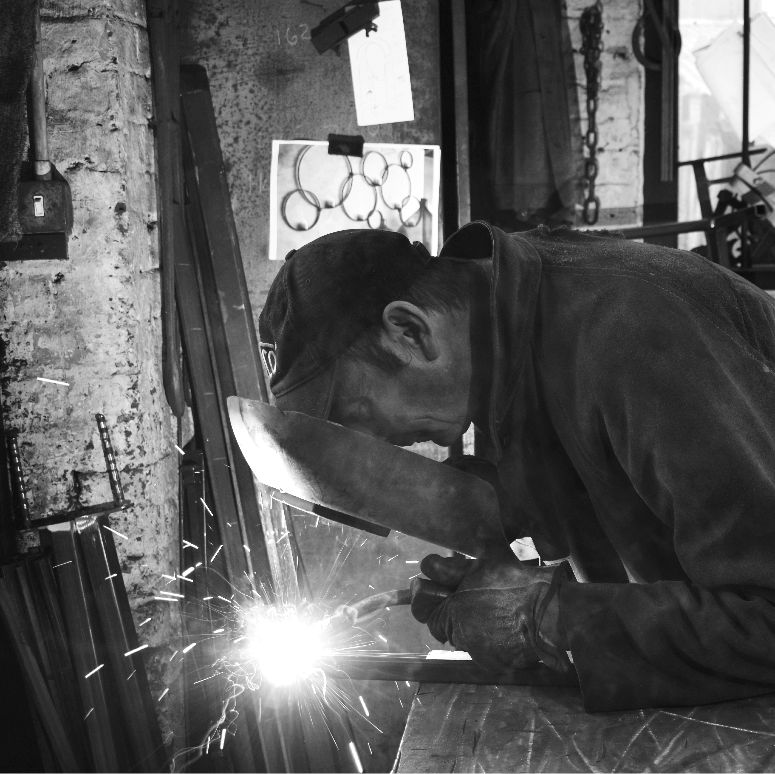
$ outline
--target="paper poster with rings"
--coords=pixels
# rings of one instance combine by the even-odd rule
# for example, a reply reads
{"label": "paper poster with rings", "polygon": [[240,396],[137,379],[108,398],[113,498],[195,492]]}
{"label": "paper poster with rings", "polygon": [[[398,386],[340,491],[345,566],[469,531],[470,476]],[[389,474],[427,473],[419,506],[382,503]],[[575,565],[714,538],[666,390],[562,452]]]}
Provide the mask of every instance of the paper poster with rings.
{"label": "paper poster with rings", "polygon": [[270,260],[283,260],[290,250],[296,249],[318,237],[337,231],[356,228],[389,230],[404,233],[412,241],[421,241],[434,256],[439,250],[440,147],[433,145],[365,143],[362,157],[328,155],[328,141],[291,141],[273,141],[270,196]]}

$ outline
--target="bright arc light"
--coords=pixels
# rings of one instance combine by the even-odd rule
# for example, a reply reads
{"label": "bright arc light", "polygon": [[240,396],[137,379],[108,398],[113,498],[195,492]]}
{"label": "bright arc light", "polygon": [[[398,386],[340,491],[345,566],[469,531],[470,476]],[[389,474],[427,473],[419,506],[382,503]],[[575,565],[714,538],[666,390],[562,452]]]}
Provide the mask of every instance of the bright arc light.
{"label": "bright arc light", "polygon": [[268,605],[250,611],[245,621],[245,651],[248,658],[255,661],[258,670],[264,678],[276,685],[285,685],[307,678],[317,668],[325,652],[320,624],[302,620],[294,608],[278,609]]}

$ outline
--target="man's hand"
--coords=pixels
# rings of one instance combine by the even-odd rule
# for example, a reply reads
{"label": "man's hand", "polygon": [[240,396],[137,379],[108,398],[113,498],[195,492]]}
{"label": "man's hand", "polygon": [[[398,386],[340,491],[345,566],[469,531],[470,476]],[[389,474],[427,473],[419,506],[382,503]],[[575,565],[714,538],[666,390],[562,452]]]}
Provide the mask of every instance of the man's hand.
{"label": "man's hand", "polygon": [[565,652],[567,646],[560,621],[556,587],[566,569],[553,567],[537,568],[525,566],[512,554],[504,551],[503,555],[482,560],[473,560],[460,557],[443,558],[437,555],[429,555],[421,562],[421,569],[428,579],[416,578],[412,581],[412,613],[417,620],[427,624],[432,635],[442,643],[449,642],[458,649],[467,651],[476,663],[492,672],[536,666],[542,661],[552,668],[566,671],[569,665]]}

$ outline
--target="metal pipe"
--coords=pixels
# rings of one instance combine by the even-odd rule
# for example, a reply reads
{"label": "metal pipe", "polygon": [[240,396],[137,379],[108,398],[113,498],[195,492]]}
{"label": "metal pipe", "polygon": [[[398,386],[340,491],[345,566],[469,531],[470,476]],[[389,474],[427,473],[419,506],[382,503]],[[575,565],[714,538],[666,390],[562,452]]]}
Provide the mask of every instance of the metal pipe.
{"label": "metal pipe", "polygon": [[750,46],[751,38],[750,15],[750,0],[744,0],[743,39],[743,104],[742,127],[742,161],[746,166],[750,166],[749,137],[749,113],[750,91]]}
{"label": "metal pipe", "polygon": [[36,14],[36,25],[33,64],[29,87],[29,100],[31,135],[30,144],[35,176],[38,180],[52,180],[51,164],[49,160],[49,156],[45,102],[45,76],[43,63],[42,40],[40,13],[39,7]]}

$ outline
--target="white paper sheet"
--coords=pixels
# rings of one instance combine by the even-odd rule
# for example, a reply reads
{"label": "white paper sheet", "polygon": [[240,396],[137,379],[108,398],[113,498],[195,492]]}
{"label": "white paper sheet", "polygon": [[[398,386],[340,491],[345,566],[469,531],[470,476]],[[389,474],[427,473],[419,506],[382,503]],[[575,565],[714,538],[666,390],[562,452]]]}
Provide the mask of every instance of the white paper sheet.
{"label": "white paper sheet", "polygon": [[386,0],[378,3],[380,14],[374,21],[379,30],[367,34],[362,31],[348,39],[349,50],[358,126],[364,126],[414,120],[413,101],[401,4],[400,0]]}

